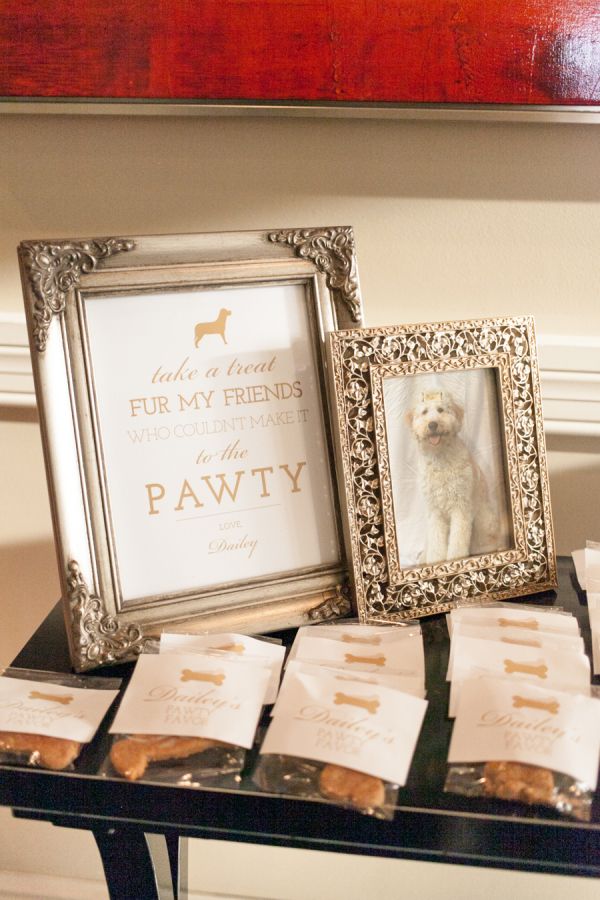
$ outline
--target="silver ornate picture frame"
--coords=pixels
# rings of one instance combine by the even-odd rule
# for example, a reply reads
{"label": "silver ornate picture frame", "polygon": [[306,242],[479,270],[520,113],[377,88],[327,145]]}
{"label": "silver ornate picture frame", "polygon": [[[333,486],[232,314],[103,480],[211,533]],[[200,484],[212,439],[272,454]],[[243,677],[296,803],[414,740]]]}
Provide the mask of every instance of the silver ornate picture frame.
{"label": "silver ornate picture frame", "polygon": [[351,609],[328,411],[325,344],[328,331],[362,324],[362,311],[353,234],[348,226],[261,232],[26,241],[18,247],[68,637],[74,668],[81,670],[134,658],[163,630],[266,632],[347,614]]}
{"label": "silver ornate picture frame", "polygon": [[330,335],[330,354],[337,418],[337,451],[340,456],[349,548],[359,615],[363,622],[391,622],[444,612],[458,605],[512,598],[556,588],[556,565],[533,318],[517,317],[347,330]]}

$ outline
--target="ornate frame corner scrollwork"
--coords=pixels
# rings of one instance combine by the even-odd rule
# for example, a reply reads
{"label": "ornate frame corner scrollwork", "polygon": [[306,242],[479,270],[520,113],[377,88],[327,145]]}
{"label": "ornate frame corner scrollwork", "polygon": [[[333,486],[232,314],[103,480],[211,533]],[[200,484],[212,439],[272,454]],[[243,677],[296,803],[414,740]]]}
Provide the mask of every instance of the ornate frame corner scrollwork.
{"label": "ornate frame corner scrollwork", "polygon": [[334,227],[323,229],[309,229],[281,230],[269,234],[269,241],[276,243],[284,243],[290,246],[299,257],[309,259],[320,272],[324,274],[329,288],[338,292],[351,317],[352,321],[358,324],[361,320],[361,305],[356,263],[354,235],[351,227]]}
{"label": "ornate frame corner scrollwork", "polygon": [[66,579],[68,595],[67,599],[71,615],[70,623],[74,662],[78,672],[101,665],[130,659],[142,653],[152,639],[144,636],[144,631],[140,625],[132,623],[121,623],[117,617],[106,614],[102,601],[91,594],[77,562],[71,559],[67,567]]}
{"label": "ornate frame corner scrollwork", "polygon": [[307,611],[306,618],[309,622],[316,622],[349,617],[352,611],[352,605],[349,593],[349,584],[337,585],[333,590],[324,592],[322,602]]}
{"label": "ornate frame corner scrollwork", "polygon": [[[556,565],[533,322],[529,316],[483,320],[435,323],[342,332],[331,336],[334,388],[340,437],[340,449],[349,522],[350,543],[359,612],[362,621],[390,622],[443,612],[461,604],[517,597],[549,590],[556,586]],[[473,368],[498,370],[498,401],[505,432],[504,451],[512,520],[513,545],[507,550],[402,569],[399,562],[387,442],[387,427],[381,383],[386,376],[469,370]]]}
{"label": "ornate frame corner scrollwork", "polygon": [[26,268],[30,284],[35,298],[32,311],[34,345],[38,352],[42,352],[46,349],[48,330],[53,316],[62,314],[65,309],[67,292],[78,285],[82,275],[94,271],[100,261],[120,252],[132,250],[136,244],[131,240],[112,238],[79,242],[67,241],[58,243],[22,242],[20,249]]}

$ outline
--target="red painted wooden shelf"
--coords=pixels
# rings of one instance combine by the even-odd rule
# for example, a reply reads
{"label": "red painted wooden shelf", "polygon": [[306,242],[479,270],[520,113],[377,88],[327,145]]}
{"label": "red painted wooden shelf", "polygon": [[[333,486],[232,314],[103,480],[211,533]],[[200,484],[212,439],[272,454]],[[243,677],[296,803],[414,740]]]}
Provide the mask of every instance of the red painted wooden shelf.
{"label": "red painted wooden shelf", "polygon": [[600,3],[596,0],[350,0],[131,0],[79,0],[3,0],[0,17],[0,96],[13,99],[70,99],[274,102],[401,104],[482,104],[586,106],[600,104]]}

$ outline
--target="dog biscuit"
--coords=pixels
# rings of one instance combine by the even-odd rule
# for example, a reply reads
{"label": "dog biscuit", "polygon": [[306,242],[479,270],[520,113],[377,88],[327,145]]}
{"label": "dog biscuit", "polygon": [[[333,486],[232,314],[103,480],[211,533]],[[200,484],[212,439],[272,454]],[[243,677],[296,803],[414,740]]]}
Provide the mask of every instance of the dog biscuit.
{"label": "dog biscuit", "polygon": [[5,751],[17,753],[28,753],[32,754],[33,761],[45,768],[58,771],[68,768],[78,756],[81,750],[82,744],[74,740],[52,737],[44,735],[15,732],[0,732],[0,751]]}
{"label": "dog biscuit", "polygon": [[321,771],[319,779],[319,789],[324,796],[330,799],[343,802],[348,802],[360,809],[379,808],[385,803],[385,790],[383,781],[379,778],[334,764],[327,764]]}
{"label": "dog biscuit", "polygon": [[502,761],[488,761],[485,765],[483,770],[484,784],[484,792],[488,796],[506,800],[515,800],[530,804],[551,804],[555,788],[553,772],[548,769],[532,765],[514,762]]}
{"label": "dog biscuit", "polygon": [[129,780],[134,781],[143,776],[150,762],[184,759],[212,747],[221,745],[220,741],[196,737],[165,736],[155,735],[137,735],[123,738],[114,743],[110,751],[110,760],[113,766],[118,773]]}

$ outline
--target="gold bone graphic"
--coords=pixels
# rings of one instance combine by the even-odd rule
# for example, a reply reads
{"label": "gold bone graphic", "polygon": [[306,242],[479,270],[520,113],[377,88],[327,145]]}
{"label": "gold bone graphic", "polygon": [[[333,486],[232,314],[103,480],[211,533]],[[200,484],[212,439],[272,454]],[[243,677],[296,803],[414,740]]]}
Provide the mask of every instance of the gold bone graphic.
{"label": "gold bone graphic", "polygon": [[538,630],[539,624],[536,619],[524,620],[502,618],[498,618],[498,625],[501,627],[516,627],[524,629]]}
{"label": "gold bone graphic", "polygon": [[223,684],[226,676],[223,674],[207,672],[199,672],[188,669],[182,670],[180,680],[184,682],[191,681],[209,682],[219,686]]}
{"label": "gold bone graphic", "polygon": [[347,676],[342,675],[338,675],[334,676],[336,680],[358,682],[366,684],[378,684],[377,678],[369,677],[369,674],[361,674],[353,673]]}
{"label": "gold bone graphic", "polygon": [[381,638],[377,636],[368,637],[366,636],[361,637],[359,636],[354,636],[347,634],[343,634],[341,639],[343,642],[350,643],[379,646],[381,642]]}
{"label": "gold bone graphic", "polygon": [[527,698],[519,695],[513,695],[513,708],[519,708],[526,707],[543,710],[553,715],[557,715],[560,708],[559,702],[555,700],[550,700],[546,701]]}
{"label": "gold bone graphic", "polygon": [[371,714],[375,714],[380,704],[379,700],[376,698],[370,699],[357,697],[340,692],[336,692],[334,696],[334,704],[339,705],[349,705],[364,709]]}
{"label": "gold bone graphic", "polygon": [[359,663],[370,664],[380,666],[384,666],[386,662],[386,657],[382,654],[378,656],[368,657],[370,656],[357,656],[350,653],[345,653],[345,661],[348,663]]}
{"label": "gold bone graphic", "polygon": [[233,652],[238,654],[242,654],[246,651],[244,645],[240,644],[233,643],[229,643],[224,645],[218,646],[211,649],[224,651],[229,652]]}
{"label": "gold bone graphic", "polygon": [[34,699],[43,700],[51,702],[56,702],[63,705],[67,705],[73,701],[73,697],[70,695],[56,695],[44,693],[38,691],[32,690],[29,695],[29,699]]}
{"label": "gold bone graphic", "polygon": [[545,679],[547,677],[548,667],[544,664],[531,664],[521,663],[508,659],[504,659],[504,670],[506,674],[518,673],[535,675],[541,679]]}
{"label": "gold bone graphic", "polygon": [[527,646],[537,648],[541,648],[542,645],[538,641],[534,640],[521,640],[513,638],[508,638],[504,637],[500,639],[502,642],[514,645]]}

